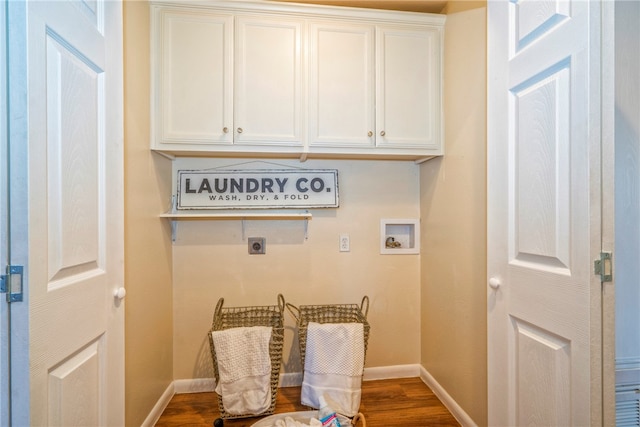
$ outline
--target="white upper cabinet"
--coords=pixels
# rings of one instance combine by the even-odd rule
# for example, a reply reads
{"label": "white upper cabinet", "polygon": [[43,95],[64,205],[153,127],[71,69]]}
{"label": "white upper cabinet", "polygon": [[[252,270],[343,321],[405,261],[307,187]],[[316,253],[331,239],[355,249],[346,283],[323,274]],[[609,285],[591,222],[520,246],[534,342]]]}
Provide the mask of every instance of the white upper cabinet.
{"label": "white upper cabinet", "polygon": [[441,36],[438,30],[418,26],[394,25],[377,26],[376,37],[376,147],[387,149],[414,149],[431,153],[435,155],[442,154],[441,127],[441,107],[442,103],[441,84]]}
{"label": "white upper cabinet", "polygon": [[210,150],[233,143],[232,86],[232,53],[233,15],[193,9],[167,7],[153,9],[152,21],[155,28],[152,49],[152,92],[151,96],[152,148],[160,150],[179,151]]}
{"label": "white upper cabinet", "polygon": [[309,61],[310,90],[309,95],[309,127],[310,131],[309,144],[312,150],[320,151],[320,147],[328,147],[329,153],[331,149],[358,148],[371,148],[375,146],[375,122],[374,25],[340,24],[330,21],[323,22],[311,22],[309,28],[310,38]]}
{"label": "white upper cabinet", "polygon": [[243,146],[294,146],[299,153],[304,144],[302,70],[302,46],[303,20],[258,16],[236,16],[235,44],[234,99],[235,144]]}
{"label": "white upper cabinet", "polygon": [[191,2],[186,0],[179,5],[157,1],[152,3],[152,107],[152,149],[171,155],[196,156],[292,157],[422,159],[442,154],[442,36],[445,17],[441,15],[277,3],[273,2],[205,1]]}

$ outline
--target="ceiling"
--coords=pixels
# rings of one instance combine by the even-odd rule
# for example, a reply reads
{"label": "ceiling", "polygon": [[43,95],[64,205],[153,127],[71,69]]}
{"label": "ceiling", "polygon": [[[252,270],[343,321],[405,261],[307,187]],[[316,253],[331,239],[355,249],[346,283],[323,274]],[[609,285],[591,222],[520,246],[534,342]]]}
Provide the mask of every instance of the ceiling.
{"label": "ceiling", "polygon": [[409,11],[427,13],[441,13],[449,1],[443,0],[278,0],[276,1],[303,3],[355,7],[394,10]]}

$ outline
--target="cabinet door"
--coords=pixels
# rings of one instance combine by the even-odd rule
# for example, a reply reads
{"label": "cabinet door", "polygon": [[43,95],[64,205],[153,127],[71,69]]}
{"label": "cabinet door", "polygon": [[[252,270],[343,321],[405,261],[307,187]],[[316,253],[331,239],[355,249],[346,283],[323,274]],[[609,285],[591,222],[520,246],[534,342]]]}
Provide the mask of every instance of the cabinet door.
{"label": "cabinet door", "polygon": [[377,67],[376,96],[376,147],[429,149],[434,154],[440,154],[441,140],[440,136],[441,120],[441,67],[441,41],[440,30],[426,27],[394,26],[378,26],[376,34],[376,55]]}
{"label": "cabinet door", "polygon": [[235,92],[234,96],[235,138],[235,145],[289,145],[299,147],[303,144],[303,121],[302,108],[303,94],[301,77],[302,73],[302,40],[303,20],[290,20],[281,17],[275,18],[252,16],[237,16],[236,21],[235,44]]}
{"label": "cabinet door", "polygon": [[374,125],[375,116],[374,83],[374,26],[368,25],[346,24],[342,25],[329,22],[315,22],[310,24],[310,66],[309,125],[311,146],[344,147],[371,147],[375,146]]}
{"label": "cabinet door", "polygon": [[152,96],[153,148],[166,149],[207,150],[206,145],[229,145],[233,143],[232,101],[232,54],[233,16],[188,9],[154,8],[152,61],[153,91]]}

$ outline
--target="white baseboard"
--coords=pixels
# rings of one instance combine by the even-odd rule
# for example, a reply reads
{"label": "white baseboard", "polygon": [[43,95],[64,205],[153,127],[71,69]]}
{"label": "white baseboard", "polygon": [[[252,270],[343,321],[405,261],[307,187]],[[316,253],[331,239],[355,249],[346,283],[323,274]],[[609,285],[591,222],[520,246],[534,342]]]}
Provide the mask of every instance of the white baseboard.
{"label": "white baseboard", "polygon": [[[416,364],[414,365],[400,365],[381,367],[365,368],[363,379],[364,381],[375,380],[399,378],[403,378],[420,377],[420,365]],[[279,387],[290,387],[301,386],[302,382],[302,372],[296,372],[294,373],[284,373],[280,375]]]}
{"label": "white baseboard", "polygon": [[420,368],[420,377],[423,381],[433,392],[440,400],[449,411],[463,427],[477,427],[477,425],[471,418],[457,403],[435,379],[422,365]]}
{"label": "white baseboard", "polygon": [[[419,377],[428,386],[463,427],[476,427],[477,425],[425,368],[418,364],[408,364],[406,365],[396,365],[380,367],[365,368],[363,379],[365,381],[400,378],[410,378]],[[176,380],[169,386],[143,424],[143,427],[150,427],[155,424],[166,407],[174,394],[205,392],[215,391],[215,380],[211,378],[201,378],[199,379],[184,379]],[[285,387],[301,386],[302,382],[302,373],[281,373],[279,387]]]}
{"label": "white baseboard", "polygon": [[175,393],[178,394],[196,393],[205,392],[213,392],[216,386],[215,379],[211,378],[198,378],[196,379],[183,379],[174,381]]}
{"label": "white baseboard", "polygon": [[279,387],[290,387],[301,386],[302,382],[302,372],[297,372],[293,373],[282,373],[280,376]]}
{"label": "white baseboard", "polygon": [[407,365],[396,365],[380,367],[365,368],[363,380],[365,381],[376,380],[400,378],[411,378],[420,376],[420,370],[421,366],[418,364],[409,364]]}
{"label": "white baseboard", "polygon": [[147,417],[140,426],[143,427],[153,427],[157,422],[160,418],[163,412],[169,403],[171,399],[175,393],[174,382],[172,382],[167,388],[164,392]]}

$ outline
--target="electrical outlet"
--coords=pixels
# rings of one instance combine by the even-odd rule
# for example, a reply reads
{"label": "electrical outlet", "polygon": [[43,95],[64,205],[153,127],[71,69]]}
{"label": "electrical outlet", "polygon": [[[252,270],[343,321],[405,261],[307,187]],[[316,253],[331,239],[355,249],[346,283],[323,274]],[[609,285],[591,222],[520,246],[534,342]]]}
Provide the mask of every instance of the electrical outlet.
{"label": "electrical outlet", "polygon": [[266,239],[262,237],[248,237],[248,254],[265,254],[266,248]]}
{"label": "electrical outlet", "polygon": [[350,238],[348,234],[341,234],[339,240],[339,248],[340,252],[349,252],[350,250]]}

